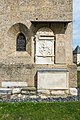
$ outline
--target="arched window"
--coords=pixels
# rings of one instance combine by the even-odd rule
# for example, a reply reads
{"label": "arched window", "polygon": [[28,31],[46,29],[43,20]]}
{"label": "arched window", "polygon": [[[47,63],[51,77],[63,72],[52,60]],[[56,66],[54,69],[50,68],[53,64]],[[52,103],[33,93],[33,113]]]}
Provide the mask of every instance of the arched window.
{"label": "arched window", "polygon": [[19,33],[17,38],[16,45],[16,50],[19,51],[26,51],[26,38],[24,34],[23,33]]}

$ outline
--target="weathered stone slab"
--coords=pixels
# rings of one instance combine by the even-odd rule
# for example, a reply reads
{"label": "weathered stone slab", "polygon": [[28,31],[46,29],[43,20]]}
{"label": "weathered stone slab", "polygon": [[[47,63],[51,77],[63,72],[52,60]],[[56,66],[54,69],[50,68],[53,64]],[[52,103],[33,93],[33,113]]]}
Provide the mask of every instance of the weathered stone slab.
{"label": "weathered stone slab", "polygon": [[78,93],[76,88],[70,88],[69,91],[70,89],[70,94],[73,95],[77,96]]}
{"label": "weathered stone slab", "polygon": [[[35,59],[37,64],[50,64],[54,63],[54,34],[52,30],[51,32],[51,29],[44,27],[40,29],[39,29],[37,33],[36,40],[36,58]],[[38,37],[39,34],[40,37]]]}
{"label": "weathered stone slab", "polygon": [[56,90],[58,91],[51,91],[51,94],[54,95],[64,95],[65,94],[64,91],[60,90]]}
{"label": "weathered stone slab", "polygon": [[[61,41],[61,40],[57,42],[56,43],[56,63],[65,63],[66,62],[66,58],[65,60],[66,56],[65,45],[65,41]],[[61,37],[60,35],[58,36]],[[61,38],[61,39],[62,39],[63,38]]]}
{"label": "weathered stone slab", "polygon": [[27,82],[2,82],[2,87],[7,87],[5,88],[12,87],[27,87],[27,85],[28,87]]}
{"label": "weathered stone slab", "polygon": [[[48,38],[47,39],[47,40],[42,38],[42,39],[39,40],[36,45],[36,63],[39,64],[49,64],[54,63],[54,42],[52,37],[52,40]],[[48,39],[49,39],[49,40],[48,41]],[[53,48],[53,49],[52,50],[52,48]]]}
{"label": "weathered stone slab", "polygon": [[21,90],[20,88],[15,88],[13,89],[12,90],[12,94],[18,94],[22,91]]}
{"label": "weathered stone slab", "polygon": [[0,95],[11,94],[12,90],[9,88],[0,88]]}
{"label": "weathered stone slab", "polygon": [[38,90],[37,89],[38,93],[46,94],[50,94],[50,91],[48,90]]}
{"label": "weathered stone slab", "polygon": [[41,70],[43,71],[39,70],[38,73],[38,77],[37,75],[38,81],[38,89],[68,89],[68,79],[69,75],[68,77],[68,71],[65,69],[57,69],[59,70],[55,69],[57,70],[54,69],[52,70]]}
{"label": "weathered stone slab", "polygon": [[24,90],[35,91],[37,89],[34,87],[28,87],[21,89]]}

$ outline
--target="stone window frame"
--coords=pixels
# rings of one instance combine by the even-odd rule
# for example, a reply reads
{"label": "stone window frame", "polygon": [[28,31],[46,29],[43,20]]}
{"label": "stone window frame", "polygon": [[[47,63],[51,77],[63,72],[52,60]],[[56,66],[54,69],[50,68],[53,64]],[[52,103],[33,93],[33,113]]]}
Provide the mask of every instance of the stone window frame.
{"label": "stone window frame", "polygon": [[[16,41],[16,51],[24,51],[22,52],[26,51],[26,35],[25,37],[24,33],[20,32],[17,36]],[[24,38],[22,40],[24,41],[22,41],[19,39],[20,35]],[[22,47],[21,45],[22,43]]]}

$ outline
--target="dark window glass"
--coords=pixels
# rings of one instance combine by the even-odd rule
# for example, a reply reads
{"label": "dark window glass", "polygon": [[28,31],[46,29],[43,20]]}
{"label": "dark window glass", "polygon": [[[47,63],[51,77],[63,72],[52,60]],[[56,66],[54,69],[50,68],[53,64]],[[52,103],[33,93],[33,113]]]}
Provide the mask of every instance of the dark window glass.
{"label": "dark window glass", "polygon": [[26,51],[26,39],[23,33],[19,33],[18,37],[17,38],[17,43],[16,50],[19,51]]}

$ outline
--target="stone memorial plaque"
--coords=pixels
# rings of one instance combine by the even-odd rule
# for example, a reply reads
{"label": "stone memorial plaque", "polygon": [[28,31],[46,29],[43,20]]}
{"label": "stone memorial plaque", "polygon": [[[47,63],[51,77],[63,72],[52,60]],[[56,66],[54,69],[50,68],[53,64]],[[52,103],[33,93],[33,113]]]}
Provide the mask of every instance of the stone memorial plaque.
{"label": "stone memorial plaque", "polygon": [[41,64],[47,64],[54,63],[54,40],[52,39],[53,40],[46,38],[47,39],[42,38],[44,39],[39,39],[39,41],[37,41],[36,46],[36,63]]}
{"label": "stone memorial plaque", "polygon": [[2,82],[2,87],[24,87],[28,86],[27,83],[28,82]]}
{"label": "stone memorial plaque", "polygon": [[68,89],[68,72],[62,71],[57,71],[59,72],[55,71],[57,72],[53,71],[49,71],[49,72],[45,70],[46,71],[38,71],[38,77],[37,75],[38,81],[38,89]]}

